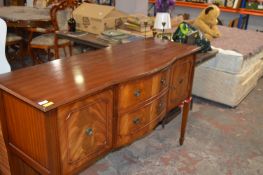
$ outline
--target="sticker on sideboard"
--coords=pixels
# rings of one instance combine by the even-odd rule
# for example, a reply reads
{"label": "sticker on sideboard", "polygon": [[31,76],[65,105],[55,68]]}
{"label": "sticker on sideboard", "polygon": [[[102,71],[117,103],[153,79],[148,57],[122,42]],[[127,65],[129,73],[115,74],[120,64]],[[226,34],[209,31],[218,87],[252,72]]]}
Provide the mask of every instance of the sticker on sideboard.
{"label": "sticker on sideboard", "polygon": [[40,102],[37,103],[40,105],[44,107],[46,107],[50,106],[54,104],[53,102],[49,102],[48,100],[44,100]]}

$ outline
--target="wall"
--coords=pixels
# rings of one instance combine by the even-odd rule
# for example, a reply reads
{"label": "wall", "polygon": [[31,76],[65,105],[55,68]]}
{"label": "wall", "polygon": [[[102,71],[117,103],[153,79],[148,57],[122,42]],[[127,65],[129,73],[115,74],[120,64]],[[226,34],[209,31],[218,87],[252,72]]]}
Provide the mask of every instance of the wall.
{"label": "wall", "polygon": [[[256,16],[250,16],[249,18],[248,29],[250,29],[257,30],[255,29],[263,30],[263,15],[262,17]],[[190,14],[190,18],[194,18],[197,17],[201,10],[202,9],[198,9],[183,7],[175,7],[175,9],[173,13],[173,15],[179,14],[188,13]],[[222,12],[221,11],[220,19],[223,21],[224,25],[227,25],[231,20],[239,17],[239,14],[234,13]]]}
{"label": "wall", "polygon": [[148,0],[117,0],[115,1],[116,5],[115,4],[116,8],[127,13],[140,13],[146,15],[147,15],[148,7]]}
{"label": "wall", "polygon": [[0,0],[0,6],[3,6],[4,5],[4,1],[2,0]]}

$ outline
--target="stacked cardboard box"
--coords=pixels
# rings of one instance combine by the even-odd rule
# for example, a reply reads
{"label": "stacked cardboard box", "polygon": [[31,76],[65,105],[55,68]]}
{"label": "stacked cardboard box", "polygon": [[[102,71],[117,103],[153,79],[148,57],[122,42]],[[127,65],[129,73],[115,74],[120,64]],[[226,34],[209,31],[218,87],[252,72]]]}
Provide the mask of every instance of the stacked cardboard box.
{"label": "stacked cardboard box", "polygon": [[73,17],[75,18],[76,22],[76,26],[78,30],[84,31],[96,34],[99,34],[105,30],[114,29],[117,27],[115,26],[120,24],[118,23],[122,23],[122,18],[126,18],[127,16],[126,14],[122,12],[117,10],[112,6],[100,5],[88,3],[83,3],[77,8],[73,11]]}
{"label": "stacked cardboard box", "polygon": [[138,14],[136,15],[132,15],[128,16],[127,20],[124,24],[124,27],[128,29],[133,30],[140,32],[147,32],[151,31],[152,25],[153,27],[154,20],[151,18],[144,15],[140,15]]}

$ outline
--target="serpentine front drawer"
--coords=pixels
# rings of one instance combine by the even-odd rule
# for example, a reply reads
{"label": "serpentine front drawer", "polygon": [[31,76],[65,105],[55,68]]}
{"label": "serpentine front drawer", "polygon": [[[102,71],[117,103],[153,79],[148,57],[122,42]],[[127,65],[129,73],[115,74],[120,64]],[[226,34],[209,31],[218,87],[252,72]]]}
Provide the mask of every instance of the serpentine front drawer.
{"label": "serpentine front drawer", "polygon": [[134,107],[134,105],[138,105],[143,102],[157,95],[166,89],[167,89],[169,82],[169,69],[166,69],[162,71],[153,75],[150,75],[146,77],[120,84],[118,90],[118,108],[120,113],[124,111],[128,110]]}
{"label": "serpentine front drawer", "polygon": [[118,129],[117,134],[117,147],[118,147],[122,146],[131,142],[135,139],[137,139],[141,137],[152,130],[156,125],[164,116],[166,112],[166,108],[167,94],[165,93],[158,98],[145,105],[138,108],[136,108],[132,111],[124,114],[122,115],[118,118],[117,129]]}

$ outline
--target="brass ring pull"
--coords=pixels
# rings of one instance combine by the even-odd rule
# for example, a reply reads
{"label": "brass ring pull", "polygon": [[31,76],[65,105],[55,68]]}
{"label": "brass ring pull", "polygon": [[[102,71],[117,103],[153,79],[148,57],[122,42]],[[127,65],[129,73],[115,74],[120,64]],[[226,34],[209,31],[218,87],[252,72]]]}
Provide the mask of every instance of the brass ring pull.
{"label": "brass ring pull", "polygon": [[142,90],[138,89],[134,91],[134,95],[135,97],[139,97],[141,95],[141,91]]}
{"label": "brass ring pull", "polygon": [[91,128],[87,128],[86,131],[85,131],[88,136],[92,136],[93,134],[93,129]]}
{"label": "brass ring pull", "polygon": [[137,117],[133,119],[133,123],[136,124],[136,125],[141,123],[140,118]]}

